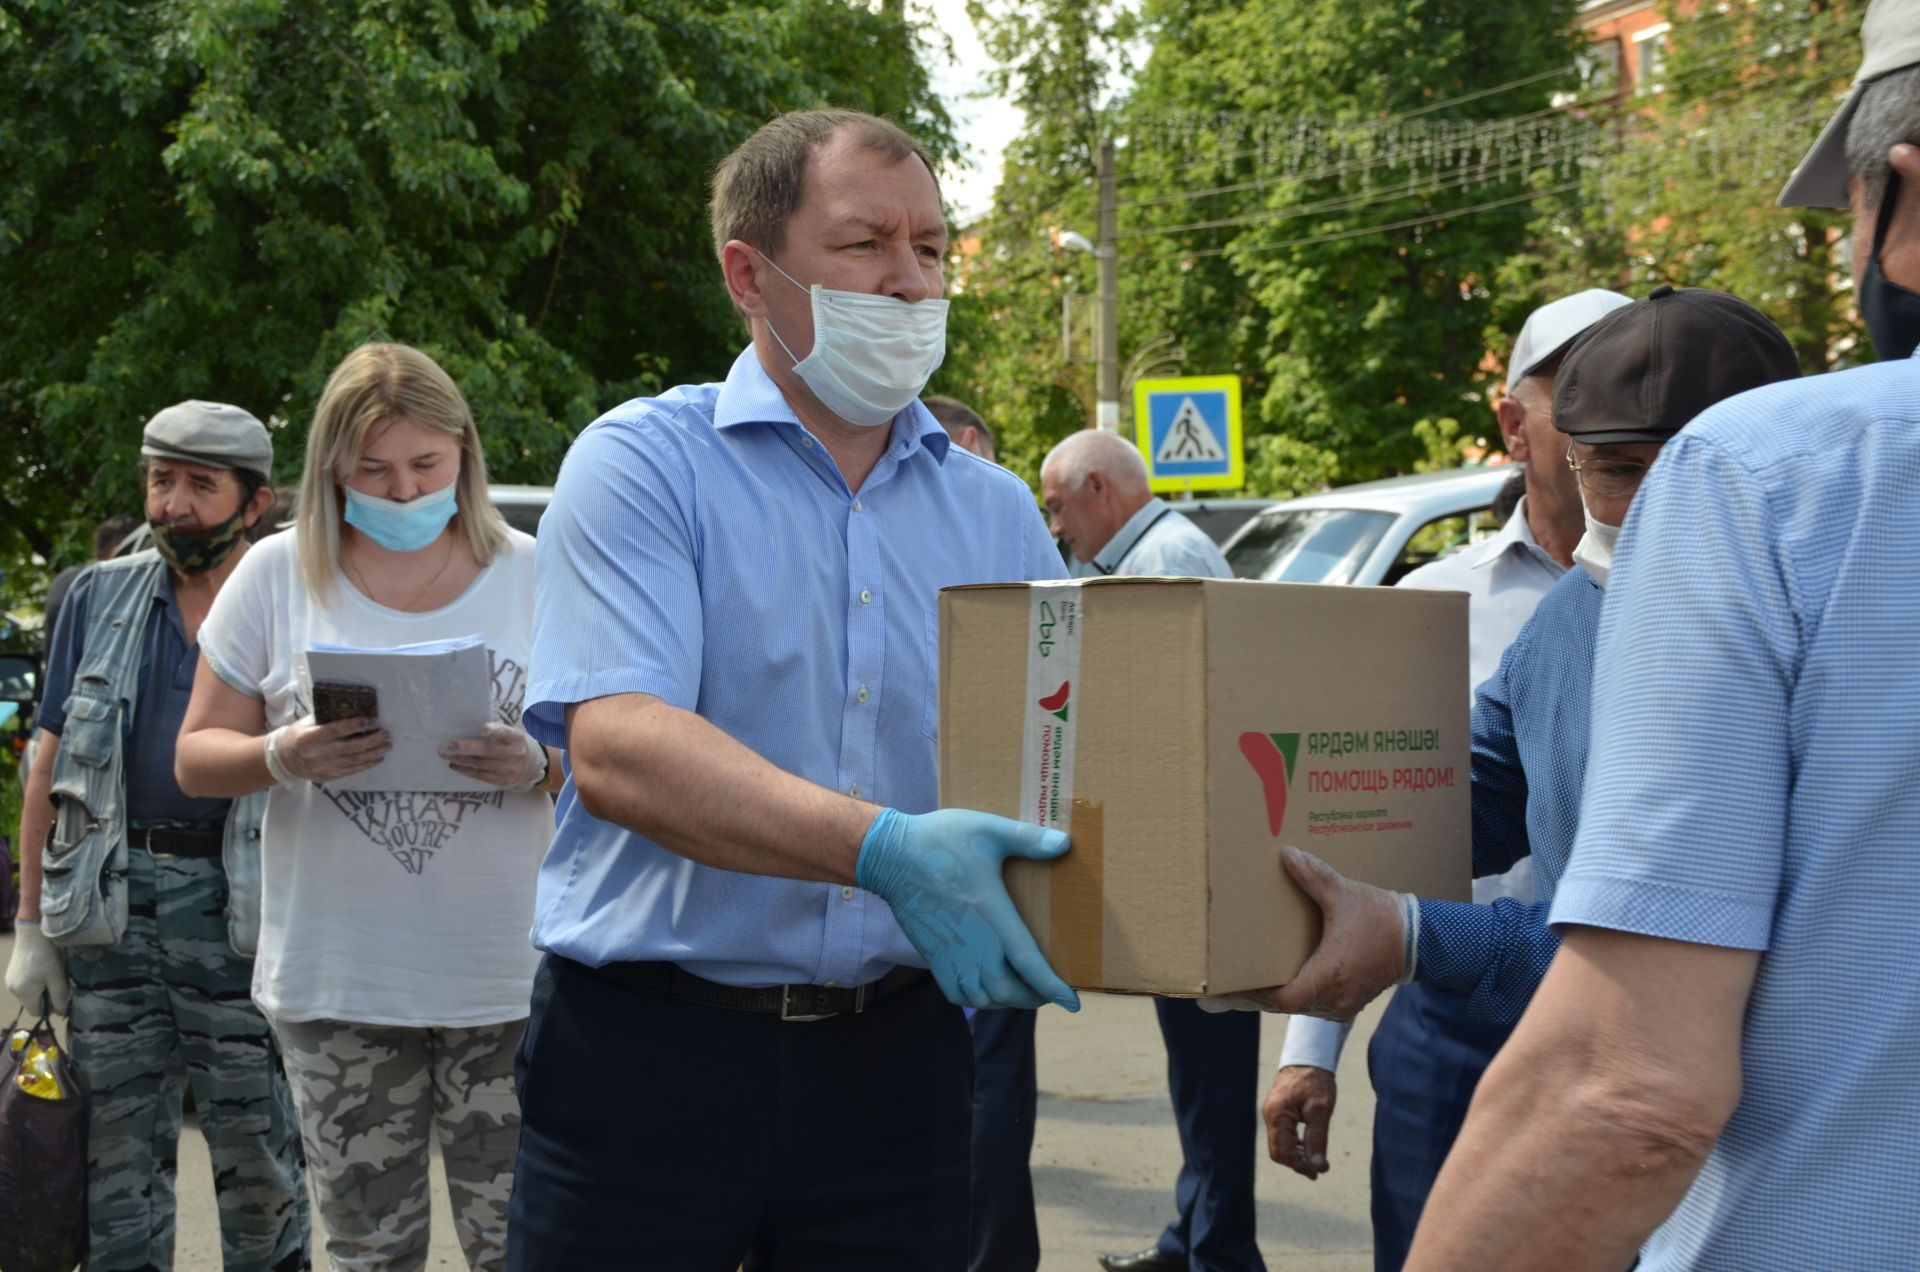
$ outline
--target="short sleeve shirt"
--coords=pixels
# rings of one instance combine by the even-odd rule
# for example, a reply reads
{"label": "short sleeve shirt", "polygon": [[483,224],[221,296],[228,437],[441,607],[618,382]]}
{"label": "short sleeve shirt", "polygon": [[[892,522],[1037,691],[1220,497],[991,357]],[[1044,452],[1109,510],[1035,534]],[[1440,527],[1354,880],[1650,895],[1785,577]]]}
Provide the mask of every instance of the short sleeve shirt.
{"label": "short sleeve shirt", "polygon": [[[947,585],[1060,577],[1061,563],[1031,493],[1014,474],[958,448],[918,402],[895,417],[886,450],[857,493],[850,490],[824,446],[802,425],[749,347],[723,383],[689,386],[617,407],[585,430],[567,457],[540,532],[530,728],[559,745],[568,705],[614,694],[644,693],[701,716],[779,768],[824,787],[914,814],[937,807],[937,592]],[[919,959],[883,902],[856,888],[744,874],[701,865],[587,812],[569,780],[558,804],[559,829],[541,872],[535,944],[593,967],[612,961],[661,960],[727,985],[862,984]]]}
{"label": "short sleeve shirt", "polygon": [[[479,1026],[526,1017],[537,957],[528,942],[535,872],[552,831],[552,802],[536,791],[341,790],[310,782],[270,787],[262,836],[262,921],[252,997],[271,1017],[293,1021],[325,1019],[403,1026]],[[208,666],[229,686],[262,702],[269,729],[302,718],[311,711],[311,683],[303,653],[318,643],[374,648],[479,635],[487,646],[495,717],[510,726],[522,717],[530,655],[533,541],[515,530],[461,596],[437,610],[413,614],[378,605],[336,571],[331,596],[314,596],[300,570],[297,530],[272,536],[251,549],[223,588],[201,632]]]}
{"label": "short sleeve shirt", "polygon": [[1621,535],[1599,632],[1589,779],[1576,848],[1553,905],[1552,921],[1763,952],[1744,1020],[1742,1099],[1686,1198],[1645,1249],[1648,1272],[1783,1267],[1880,1268],[1911,1266],[1920,1238],[1913,1130],[1920,1122],[1920,684],[1920,363],[1909,359],[1765,387],[1714,406],[1665,448],[1635,500]]}

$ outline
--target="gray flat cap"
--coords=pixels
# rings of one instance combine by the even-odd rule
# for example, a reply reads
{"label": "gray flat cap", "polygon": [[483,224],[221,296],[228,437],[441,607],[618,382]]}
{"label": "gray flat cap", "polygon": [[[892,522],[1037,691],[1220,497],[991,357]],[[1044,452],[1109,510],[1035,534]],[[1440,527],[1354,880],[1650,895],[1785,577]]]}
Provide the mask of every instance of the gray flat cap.
{"label": "gray flat cap", "polygon": [[270,479],[273,455],[272,441],[266,427],[251,413],[231,405],[189,399],[156,413],[144,428],[142,452],[144,456],[182,460],[220,468],[253,470]]}

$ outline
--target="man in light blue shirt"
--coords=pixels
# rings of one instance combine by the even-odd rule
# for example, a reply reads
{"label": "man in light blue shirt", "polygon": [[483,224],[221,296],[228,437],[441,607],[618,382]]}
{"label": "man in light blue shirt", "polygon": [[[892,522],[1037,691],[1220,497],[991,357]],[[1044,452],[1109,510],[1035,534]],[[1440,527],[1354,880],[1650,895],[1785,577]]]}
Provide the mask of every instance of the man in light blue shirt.
{"label": "man in light blue shirt", "polygon": [[960,1269],[965,1266],[970,1052],[958,1002],[976,1006],[1078,1005],[1035,948],[1000,883],[1003,858],[1059,856],[1065,836],[976,812],[936,809],[936,595],[944,585],[1057,577],[1060,564],[1027,490],[1015,476],[958,448],[916,399],[944,351],[944,216],[928,153],[891,123],[849,112],[799,112],[769,122],[719,166],[712,199],[713,236],[728,287],[754,338],[722,383],[681,387],[615,408],[583,433],[566,459],[540,538],[529,730],[569,751],[556,836],[540,869],[533,940],[545,952],[519,1063],[524,1121],[512,1208],[510,1266],[518,1269],[783,1267]]}
{"label": "man in light blue shirt", "polygon": [[1434,1195],[1410,1267],[1621,1269],[1640,1251],[1643,1270],[1912,1267],[1920,1236],[1913,1130],[1920,1122],[1920,874],[1914,855],[1920,840],[1920,640],[1920,489],[1920,66],[1920,2],[1874,0],[1862,29],[1866,60],[1854,90],[1781,197],[1788,205],[1852,205],[1854,290],[1882,363],[1749,392],[1701,415],[1659,458],[1624,525],[1599,633],[1589,776],[1577,844],[1549,916],[1565,941],[1518,1031],[1492,1068]]}

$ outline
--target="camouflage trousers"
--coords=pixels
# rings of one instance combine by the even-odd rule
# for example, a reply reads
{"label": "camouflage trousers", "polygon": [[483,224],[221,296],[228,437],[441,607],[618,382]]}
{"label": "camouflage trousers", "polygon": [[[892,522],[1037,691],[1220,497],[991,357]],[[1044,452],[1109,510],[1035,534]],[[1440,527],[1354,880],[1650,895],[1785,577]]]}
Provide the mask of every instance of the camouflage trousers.
{"label": "camouflage trousers", "polygon": [[466,1028],[399,1027],[334,1021],[276,1022],[296,1100],[330,1265],[334,1272],[407,1272],[426,1267],[429,1230],[429,1138],[437,1131],[459,1243],[471,1269],[489,1272],[505,1267],[508,1205],[520,1125],[512,1062],[526,1021]]}
{"label": "camouflage trousers", "polygon": [[198,1121],[211,1155],[225,1269],[285,1272],[308,1268],[309,1213],[297,1123],[276,1040],[250,997],[251,964],[228,945],[224,874],[217,859],[156,858],[137,848],[129,854],[129,923],[116,946],[67,949],[71,993],[71,1050],[92,1093],[89,1129],[89,1272],[168,1271],[174,1265],[177,1153],[184,1088],[191,1086]]}

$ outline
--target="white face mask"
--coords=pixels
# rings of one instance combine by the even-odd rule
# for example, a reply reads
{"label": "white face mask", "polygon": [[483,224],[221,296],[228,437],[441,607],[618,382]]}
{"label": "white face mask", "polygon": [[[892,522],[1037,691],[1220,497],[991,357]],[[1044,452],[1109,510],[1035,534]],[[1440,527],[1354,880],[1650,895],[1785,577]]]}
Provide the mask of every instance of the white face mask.
{"label": "white face mask", "polygon": [[1590,511],[1586,511],[1583,504],[1586,532],[1572,552],[1573,562],[1583,568],[1603,589],[1607,584],[1612,558],[1621,527],[1608,525],[1595,519]]}
{"label": "white face mask", "polygon": [[[814,347],[805,359],[795,358],[794,370],[828,410],[852,424],[872,428],[884,425],[917,398],[944,358],[948,301],[940,298],[908,302],[885,296],[826,289],[816,283],[810,289],[814,332]],[[763,253],[763,258],[796,287],[803,286]],[[796,357],[769,321],[767,326],[790,358]]]}

